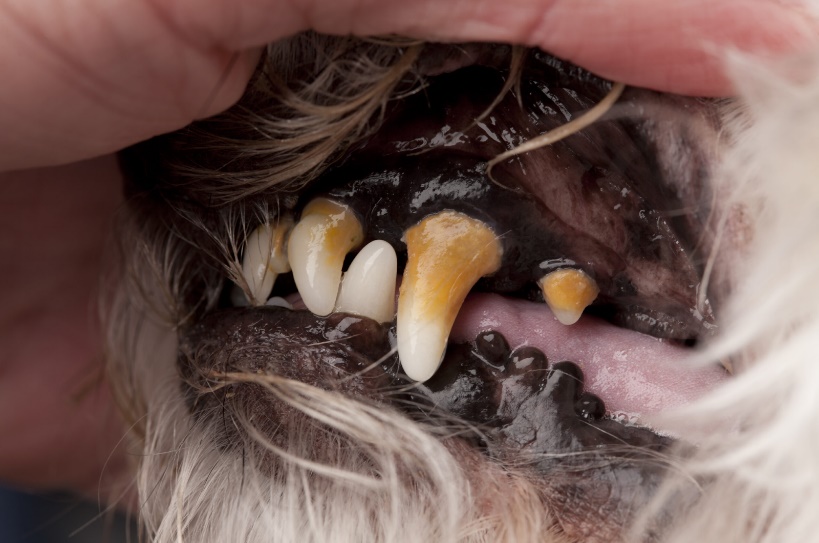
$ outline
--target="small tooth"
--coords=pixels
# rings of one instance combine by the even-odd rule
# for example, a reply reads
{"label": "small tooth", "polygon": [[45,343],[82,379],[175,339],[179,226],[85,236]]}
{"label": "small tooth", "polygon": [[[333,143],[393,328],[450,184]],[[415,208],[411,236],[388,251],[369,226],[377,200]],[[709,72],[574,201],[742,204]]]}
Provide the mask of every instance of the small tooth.
{"label": "small tooth", "polygon": [[339,289],[344,259],[348,252],[360,245],[363,239],[362,225],[348,206],[322,198],[311,201],[304,209],[301,220],[293,229],[289,239],[288,248],[289,261],[297,288],[307,309],[319,316],[328,315],[334,308]]}
{"label": "small tooth", "polygon": [[279,273],[287,273],[290,269],[286,253],[287,237],[294,224],[291,217],[281,217],[274,223],[263,224],[256,228],[249,236],[245,245],[242,268],[242,274],[250,292],[252,305],[263,305],[269,296]]}
{"label": "small tooth", "polygon": [[293,306],[292,304],[282,297],[275,296],[268,299],[265,304],[266,306],[277,307],[281,307],[292,310]]}
{"label": "small tooth", "polygon": [[433,375],[441,363],[450,331],[460,308],[469,291],[479,278],[497,271],[501,263],[502,247],[495,233],[485,223],[458,212],[446,211],[425,218],[405,233],[408,259],[400,289],[397,316],[397,338],[399,358],[406,374],[414,380],[425,381]]}
{"label": "small tooth", "polygon": [[568,268],[554,271],[544,276],[539,282],[545,300],[559,322],[565,325],[571,325],[578,321],[583,312],[595,299],[599,293],[599,289],[594,279],[581,270]]}
{"label": "small tooth", "polygon": [[364,247],[353,260],[343,278],[335,310],[368,317],[381,323],[393,321],[395,313],[395,290],[397,275],[397,256],[392,246],[384,240],[375,240]]}

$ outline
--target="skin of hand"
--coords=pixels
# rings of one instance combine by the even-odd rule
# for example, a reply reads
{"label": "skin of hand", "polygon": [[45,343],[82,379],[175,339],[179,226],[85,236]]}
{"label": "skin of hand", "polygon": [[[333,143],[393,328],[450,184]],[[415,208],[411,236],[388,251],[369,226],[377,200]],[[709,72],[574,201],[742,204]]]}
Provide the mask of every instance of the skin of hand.
{"label": "skin of hand", "polygon": [[636,85],[688,94],[723,95],[732,93],[718,52],[730,47],[742,51],[772,54],[804,50],[819,44],[816,18],[794,4],[764,0],[467,0],[93,0],[67,3],[56,0],[0,0],[0,73],[6,74],[0,91],[0,198],[0,296],[0,481],[31,489],[68,489],[106,500],[116,499],[109,481],[128,480],[126,452],[120,441],[126,430],[116,416],[105,381],[97,306],[99,272],[114,215],[121,202],[120,176],[112,153],[128,145],[226,109],[239,98],[257,60],[261,45],[306,29],[335,34],[373,35],[391,33],[439,41],[500,41],[536,46],[586,67],[604,77]]}

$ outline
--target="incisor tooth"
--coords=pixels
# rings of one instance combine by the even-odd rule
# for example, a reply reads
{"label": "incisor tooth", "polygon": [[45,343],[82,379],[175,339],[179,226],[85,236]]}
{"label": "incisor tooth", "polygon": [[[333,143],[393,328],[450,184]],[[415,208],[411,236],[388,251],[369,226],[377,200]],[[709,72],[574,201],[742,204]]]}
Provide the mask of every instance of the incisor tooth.
{"label": "incisor tooth", "polygon": [[330,314],[334,308],[339,289],[344,259],[348,252],[358,246],[363,241],[363,230],[361,224],[349,207],[323,198],[312,200],[304,209],[301,220],[292,230],[288,245],[288,253],[295,283],[305,305],[312,313],[322,316]]}
{"label": "incisor tooth", "polygon": [[344,275],[336,305],[336,311],[345,312],[368,317],[381,323],[393,321],[395,313],[395,289],[397,277],[397,256],[392,246],[384,240],[375,240],[360,250]]}
{"label": "incisor tooth", "polygon": [[399,358],[406,374],[414,380],[425,381],[433,375],[441,363],[451,328],[467,294],[480,277],[497,271],[501,263],[502,247],[495,233],[485,223],[458,212],[445,211],[425,218],[405,233],[408,259],[400,289],[397,317],[397,338]]}
{"label": "incisor tooth", "polygon": [[265,304],[266,306],[277,307],[281,307],[292,310],[294,306],[283,297],[275,296],[268,299]]}
{"label": "incisor tooth", "polygon": [[254,305],[263,305],[269,296],[271,292],[278,274],[289,272],[290,268],[286,252],[287,236],[294,225],[291,217],[281,217],[274,223],[263,224],[256,228],[249,236],[245,245],[242,268],[242,274],[250,293],[250,302]]}
{"label": "incisor tooth", "polygon": [[581,270],[568,268],[554,271],[543,277],[540,281],[540,286],[546,302],[560,323],[570,325],[578,321],[586,307],[592,303],[600,292],[595,280]]}

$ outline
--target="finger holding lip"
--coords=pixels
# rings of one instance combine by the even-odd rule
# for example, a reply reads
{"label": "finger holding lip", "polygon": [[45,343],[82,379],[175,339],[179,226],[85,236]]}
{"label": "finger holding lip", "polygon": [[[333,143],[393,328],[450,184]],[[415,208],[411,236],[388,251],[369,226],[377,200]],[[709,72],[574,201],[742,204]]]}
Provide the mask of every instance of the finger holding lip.
{"label": "finger holding lip", "polygon": [[239,98],[254,68],[262,45],[308,29],[339,35],[399,34],[440,41],[497,41],[536,46],[581,65],[602,76],[632,84],[681,93],[715,95],[732,93],[720,55],[726,48],[763,54],[805,50],[819,44],[817,19],[792,4],[762,0],[629,0],[601,2],[597,0],[482,0],[442,2],[438,0],[294,0],[181,0],[148,2],[93,0],[69,8],[54,0],[39,2],[12,0],[0,4],[0,68],[10,76],[0,90],[0,124],[7,128],[0,136],[0,170],[63,163],[104,154],[226,109]]}

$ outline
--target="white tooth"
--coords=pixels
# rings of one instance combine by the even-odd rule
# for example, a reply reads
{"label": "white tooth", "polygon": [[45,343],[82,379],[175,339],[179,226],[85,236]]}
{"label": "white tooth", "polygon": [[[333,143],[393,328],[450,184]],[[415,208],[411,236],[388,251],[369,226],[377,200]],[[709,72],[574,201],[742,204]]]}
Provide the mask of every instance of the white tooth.
{"label": "white tooth", "polygon": [[297,288],[307,309],[317,315],[324,316],[330,314],[335,306],[341,280],[342,269],[345,256],[363,241],[363,228],[355,215],[347,206],[322,198],[310,202],[303,211],[301,220],[293,229],[289,239],[288,248],[289,260]]}
{"label": "white tooth", "polygon": [[353,260],[343,278],[335,310],[367,317],[382,323],[393,321],[395,314],[395,289],[397,277],[397,256],[392,246],[384,240],[375,240],[364,247]]}
{"label": "white tooth", "polygon": [[253,231],[248,238],[246,243],[243,257],[242,274],[249,290],[252,305],[263,305],[271,292],[278,274],[290,271],[286,253],[286,244],[287,236],[293,225],[292,219],[288,217],[281,217],[274,223],[262,224]]}
{"label": "white tooth", "polygon": [[292,304],[282,297],[275,296],[268,299],[265,304],[266,306],[281,307],[286,308],[292,310],[293,308]]}
{"label": "white tooth", "polygon": [[553,271],[543,277],[539,282],[546,302],[559,322],[565,325],[570,325],[577,322],[587,306],[593,302],[600,291],[595,281],[581,270],[568,268]]}
{"label": "white tooth", "polygon": [[497,271],[501,263],[502,247],[495,233],[485,223],[458,212],[446,211],[425,218],[405,233],[408,259],[400,289],[397,316],[397,339],[399,358],[405,373],[414,380],[425,381],[433,375],[443,359],[449,334],[459,311],[469,291],[479,278]]}

